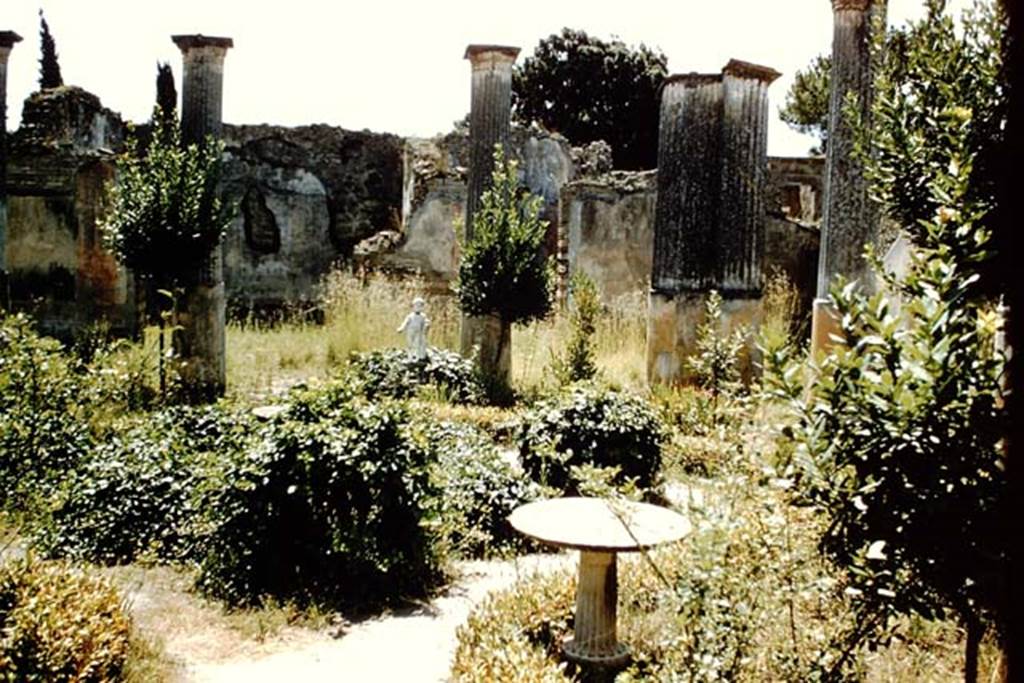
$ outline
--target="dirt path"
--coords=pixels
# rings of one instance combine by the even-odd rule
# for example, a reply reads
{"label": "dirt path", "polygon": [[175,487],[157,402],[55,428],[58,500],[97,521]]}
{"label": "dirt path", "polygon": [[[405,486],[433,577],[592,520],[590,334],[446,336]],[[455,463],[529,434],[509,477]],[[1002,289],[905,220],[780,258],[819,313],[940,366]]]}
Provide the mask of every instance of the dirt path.
{"label": "dirt path", "polygon": [[[455,630],[465,621],[471,609],[488,594],[536,572],[574,566],[573,554],[528,556],[509,561],[472,561],[458,564],[460,576],[446,593],[422,606],[387,614],[340,628],[313,629],[272,623],[272,612],[264,625],[253,614],[244,617],[225,615],[218,607],[187,592],[188,578],[169,570],[127,568],[114,578],[127,590],[132,612],[143,632],[160,640],[168,656],[178,664],[175,680],[209,683],[291,681],[298,683],[315,683],[319,681],[431,682],[446,680],[455,645]],[[263,627],[273,632],[265,638],[258,637]]]}

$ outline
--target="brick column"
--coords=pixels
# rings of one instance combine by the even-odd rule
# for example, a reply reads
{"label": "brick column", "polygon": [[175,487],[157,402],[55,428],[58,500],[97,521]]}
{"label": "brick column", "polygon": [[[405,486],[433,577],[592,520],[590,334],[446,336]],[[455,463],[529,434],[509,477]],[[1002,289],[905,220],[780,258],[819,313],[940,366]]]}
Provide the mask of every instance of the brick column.
{"label": "brick column", "polygon": [[[185,378],[196,398],[212,399],[224,394],[226,382],[225,333],[226,302],[223,275],[222,245],[218,245],[204,263],[196,264],[196,276],[186,289],[179,316],[180,334],[176,336],[176,348],[182,361]],[[233,46],[233,39],[198,35],[177,35],[171,37],[183,54],[183,72],[181,122],[183,143],[202,143],[207,137],[220,138],[222,131],[223,64],[227,50]]]}
{"label": "brick column", "polygon": [[870,46],[872,16],[885,10],[885,0],[832,0],[834,22],[831,85],[824,192],[824,204],[819,253],[819,271],[812,326],[812,351],[828,349],[830,333],[837,330],[837,320],[828,299],[829,289],[837,276],[858,281],[864,290],[873,291],[875,282],[869,265],[863,258],[864,247],[877,241],[879,214],[868,196],[868,185],[863,168],[853,155],[855,131],[843,111],[850,96],[854,97],[861,115],[867,122],[872,101],[873,81]]}
{"label": "brick column", "polygon": [[[464,55],[471,63],[472,72],[470,120],[470,163],[467,182],[467,202],[465,216],[465,235],[467,240],[472,236],[474,216],[480,207],[482,194],[489,187],[493,170],[493,156],[495,144],[507,146],[511,121],[511,99],[512,67],[520,50],[516,47],[492,45],[469,45]],[[461,352],[467,356],[477,353],[477,364],[483,372],[507,384],[510,372],[511,335],[509,325],[496,318],[478,318],[463,316],[461,334]]]}
{"label": "brick column", "polygon": [[14,45],[23,39],[16,33],[11,31],[0,31],[0,310],[6,310],[9,306],[9,293],[7,275],[6,242],[7,230],[7,210],[6,201],[7,193],[6,176],[7,158],[6,135],[6,93],[8,57]]}

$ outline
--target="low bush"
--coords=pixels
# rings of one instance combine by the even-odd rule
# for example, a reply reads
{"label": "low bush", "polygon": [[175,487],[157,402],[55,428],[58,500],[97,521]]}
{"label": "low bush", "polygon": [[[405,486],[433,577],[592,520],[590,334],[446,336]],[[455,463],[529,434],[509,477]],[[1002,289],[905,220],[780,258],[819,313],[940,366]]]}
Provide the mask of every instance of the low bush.
{"label": "low bush", "polygon": [[369,402],[346,383],[336,382],[323,388],[295,390],[287,411],[267,425],[245,457],[227,465],[224,487],[211,497],[212,527],[204,542],[198,585],[202,591],[235,605],[255,604],[267,597],[307,604],[362,605],[424,594],[440,577],[435,546],[426,526],[427,510],[433,497],[427,444],[412,432],[404,405],[393,401]]}
{"label": "low bush", "polygon": [[126,667],[132,641],[130,620],[117,593],[106,581],[85,575],[59,563],[45,563],[29,559],[0,565],[0,680],[11,683],[33,681],[89,683],[120,680]]}
{"label": "low bush", "polygon": [[447,422],[426,426],[426,435],[436,455],[435,475],[439,489],[437,517],[438,530],[450,550],[463,557],[486,557],[505,554],[528,547],[526,541],[512,529],[507,518],[516,507],[541,497],[541,488],[526,477],[515,462],[509,460],[486,434],[471,426]]}
{"label": "low bush", "polygon": [[4,509],[24,511],[37,506],[48,490],[86,455],[91,445],[91,438],[80,407],[81,379],[76,373],[75,363],[64,353],[58,341],[37,335],[28,316],[16,315],[0,320],[0,487],[3,497],[0,503]]}
{"label": "low bush", "polygon": [[353,354],[349,361],[350,372],[362,385],[363,391],[368,398],[379,397],[405,398],[413,395],[423,385],[433,386],[449,400],[458,403],[480,403],[483,397],[483,389],[471,361],[452,351],[430,347],[425,358],[416,358],[403,349],[387,349]]}
{"label": "low bush", "polygon": [[180,407],[156,412],[130,423],[104,444],[99,445],[56,495],[51,509],[34,530],[35,544],[49,555],[109,564],[130,562],[144,554],[165,559],[181,559],[194,555],[197,534],[203,522],[205,496],[220,485],[218,470],[240,457],[254,423],[249,415],[218,406]]}
{"label": "low bush", "polygon": [[523,415],[519,436],[520,453],[524,469],[536,481],[571,495],[579,493],[579,487],[571,472],[572,467],[618,468],[611,480],[620,486],[632,481],[636,486],[646,489],[654,486],[661,464],[661,444],[664,438],[664,431],[657,411],[643,399],[634,395],[593,384],[577,384],[548,399],[539,402]]}
{"label": "low bush", "polygon": [[459,627],[450,680],[454,683],[489,683],[495,681],[515,681],[523,683],[557,683],[566,681],[565,664],[558,663],[560,640],[571,629],[576,579],[568,571],[557,571],[551,574],[535,577],[517,584],[513,589],[493,594],[471,613],[466,623]]}

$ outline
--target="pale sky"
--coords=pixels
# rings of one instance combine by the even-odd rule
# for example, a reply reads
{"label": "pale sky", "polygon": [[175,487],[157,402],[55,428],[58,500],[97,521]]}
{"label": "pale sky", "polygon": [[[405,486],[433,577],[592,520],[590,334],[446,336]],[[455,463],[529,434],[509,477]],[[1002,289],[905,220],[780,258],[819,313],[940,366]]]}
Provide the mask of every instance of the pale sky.
{"label": "pale sky", "polygon": [[[0,30],[14,30],[25,39],[12,50],[8,67],[8,129],[19,126],[22,102],[38,83],[39,35],[38,9],[42,6],[56,43],[65,84],[83,86],[128,120],[143,121],[149,117],[155,97],[156,62],[170,62],[181,93],[181,58],[169,35],[187,32],[232,37],[235,45],[226,58],[223,113],[226,123],[322,124],[425,137],[447,130],[469,110],[470,72],[462,53],[468,43],[511,44],[522,48],[521,61],[541,39],[568,26],[605,39],[616,36],[628,44],[644,43],[665,52],[670,72],[717,72],[731,57],[766,65],[784,73],[770,88],[769,155],[804,155],[814,142],[779,121],[777,114],[794,74],[818,54],[831,51],[832,20],[830,0],[511,0],[422,0],[416,3],[393,0],[246,0],[2,0]],[[923,0],[889,0],[889,22],[899,24],[923,14]],[[951,7],[962,8],[968,0],[952,0]]]}

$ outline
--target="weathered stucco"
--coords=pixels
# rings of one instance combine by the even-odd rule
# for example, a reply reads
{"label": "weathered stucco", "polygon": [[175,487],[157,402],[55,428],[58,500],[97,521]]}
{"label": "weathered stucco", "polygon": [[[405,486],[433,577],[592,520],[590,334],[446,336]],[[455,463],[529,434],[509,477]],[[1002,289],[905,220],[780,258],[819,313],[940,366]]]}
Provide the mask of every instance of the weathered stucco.
{"label": "weathered stucco", "polygon": [[26,100],[21,127],[11,136],[7,169],[8,209],[6,257],[8,263],[12,309],[32,311],[44,332],[68,338],[79,328],[95,321],[105,321],[117,332],[129,334],[135,331],[135,307],[133,279],[102,246],[98,228],[103,210],[104,186],[114,178],[113,152],[124,142],[124,125],[116,114],[102,107],[98,98],[77,88],[63,87],[34,94]]}
{"label": "weathered stucco", "polygon": [[[675,384],[692,380],[692,371],[687,367],[686,358],[693,354],[696,346],[698,328],[704,321],[708,293],[696,292],[682,292],[674,296],[652,291],[649,300],[647,340],[647,375],[650,381],[663,384]],[[761,298],[727,298],[722,302],[720,334],[728,335],[739,329],[750,331],[756,330],[764,316]],[[740,373],[748,381],[753,375],[755,364],[759,361],[756,347],[751,334],[741,359]]]}
{"label": "weathered stucco", "polygon": [[655,171],[633,174],[611,174],[602,178],[576,181],[567,185],[562,194],[562,215],[560,237],[566,248],[565,260],[569,273],[583,272],[598,284],[603,297],[608,300],[648,287],[652,262],[654,209],[656,200]]}
{"label": "weathered stucco", "polygon": [[225,280],[228,298],[234,307],[260,307],[315,300],[317,283],[339,260],[348,258],[359,241],[384,230],[399,230],[402,201],[402,139],[392,135],[350,131],[325,125],[294,127],[224,125],[227,163],[222,181],[228,198],[240,207],[225,239]]}

